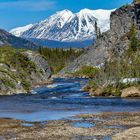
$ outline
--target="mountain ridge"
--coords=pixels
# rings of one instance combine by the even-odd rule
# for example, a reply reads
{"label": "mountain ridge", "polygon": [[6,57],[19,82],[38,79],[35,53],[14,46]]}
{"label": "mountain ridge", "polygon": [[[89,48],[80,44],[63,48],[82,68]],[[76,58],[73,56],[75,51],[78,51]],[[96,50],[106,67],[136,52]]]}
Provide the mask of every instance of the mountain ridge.
{"label": "mountain ridge", "polygon": [[[95,10],[91,10],[86,8],[81,10],[77,13],[72,13],[71,11],[66,9],[62,11],[59,11],[54,14],[48,18],[42,21],[32,25],[32,24],[22,27],[13,29],[9,32],[17,36],[19,36],[25,38],[47,39],[49,40],[70,42],[73,41],[79,41],[89,39],[87,40],[91,39],[91,40],[96,37],[94,26],[96,20],[102,33],[108,30],[110,26],[110,15],[113,10],[105,10],[101,9]],[[29,27],[30,28],[25,28],[25,27]]]}
{"label": "mountain ridge", "polygon": [[32,49],[36,49],[40,47],[36,44],[23,38],[17,37],[6,31],[2,29],[0,29],[0,47],[3,46],[12,46],[16,48]]}

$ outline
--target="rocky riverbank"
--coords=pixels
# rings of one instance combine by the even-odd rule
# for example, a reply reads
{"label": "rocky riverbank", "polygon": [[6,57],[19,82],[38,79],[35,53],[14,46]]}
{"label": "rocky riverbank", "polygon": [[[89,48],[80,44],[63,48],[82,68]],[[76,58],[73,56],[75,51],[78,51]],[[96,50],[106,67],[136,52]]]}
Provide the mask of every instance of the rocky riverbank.
{"label": "rocky riverbank", "polygon": [[34,122],[34,123],[11,119],[0,119],[0,138],[8,140],[19,139],[41,139],[54,140],[58,139],[65,140],[79,140],[84,139],[84,140],[88,139],[93,140],[101,140],[104,138],[109,139],[113,138],[113,140],[122,140],[125,138],[129,138],[129,140],[133,140],[134,137],[136,139],[134,140],[139,140],[140,136],[139,132],[140,126],[140,115],[139,111],[134,113],[105,113],[94,115],[96,114],[88,114],[78,115],[68,119],[64,120],[53,121],[41,122]]}
{"label": "rocky riverbank", "polygon": [[51,75],[51,71],[49,66],[47,62],[42,56],[35,52],[27,50],[18,50],[11,47],[1,47],[0,50],[0,95],[9,95],[22,93],[26,93],[30,91],[32,86],[35,85],[43,83],[47,83]]}
{"label": "rocky riverbank", "polygon": [[107,97],[112,96],[110,97],[114,96],[118,96],[123,98],[130,97],[140,97],[140,79],[138,78],[125,78],[118,81],[119,82],[109,81],[105,83],[107,84],[99,85],[97,80],[93,79],[90,79],[89,81],[83,89],[85,91],[89,92],[89,95],[94,97],[97,96],[105,96]]}
{"label": "rocky riverbank", "polygon": [[114,88],[114,92],[112,91],[108,91],[111,89],[107,88],[109,89],[105,88],[107,89],[101,88],[97,88],[96,90],[92,89],[89,90],[90,97],[91,96],[112,96],[110,97],[115,96],[119,96],[123,98],[130,97],[140,97],[140,88],[135,86],[130,86],[130,87],[122,89],[121,91],[120,89],[120,94],[117,95],[117,93],[115,89]]}
{"label": "rocky riverbank", "polygon": [[[111,97],[114,96],[118,96],[123,98],[130,97],[140,97],[140,87],[139,83],[136,84],[135,82],[134,85],[132,81],[132,83],[126,82],[127,83],[122,83],[122,87],[117,89],[118,88],[116,88],[111,85],[107,87],[96,87],[97,85],[92,79],[92,83],[91,86],[89,81],[86,86],[81,90],[85,91],[90,93],[88,94],[93,97],[98,96],[108,97],[111,96]],[[55,74],[57,75],[52,75],[52,78],[85,78],[89,79],[91,78],[85,75],[81,76],[76,76],[73,74]]]}

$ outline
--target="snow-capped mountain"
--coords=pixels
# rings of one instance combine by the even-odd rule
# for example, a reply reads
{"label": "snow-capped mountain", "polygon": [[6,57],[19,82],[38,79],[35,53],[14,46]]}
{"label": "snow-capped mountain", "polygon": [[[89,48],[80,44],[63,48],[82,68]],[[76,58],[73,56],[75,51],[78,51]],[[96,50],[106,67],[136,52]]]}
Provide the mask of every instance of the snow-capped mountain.
{"label": "snow-capped mountain", "polygon": [[43,39],[50,40],[66,42],[77,41],[87,40],[95,38],[95,21],[97,21],[97,24],[101,31],[102,32],[104,32],[108,30],[110,26],[110,15],[113,10],[96,10],[82,9],[80,12],[76,13],[72,13],[71,11],[67,10],[60,11],[51,16],[47,19],[38,23],[32,25],[32,24],[23,27],[19,27],[11,30],[10,33],[14,34],[14,35],[26,38],[28,38]]}

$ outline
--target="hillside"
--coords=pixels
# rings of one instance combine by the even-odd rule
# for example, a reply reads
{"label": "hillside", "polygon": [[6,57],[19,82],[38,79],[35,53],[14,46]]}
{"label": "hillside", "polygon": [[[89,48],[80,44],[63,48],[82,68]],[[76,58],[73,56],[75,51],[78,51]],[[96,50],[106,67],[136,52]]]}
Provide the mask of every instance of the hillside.
{"label": "hillside", "polygon": [[59,75],[63,75],[69,73],[80,76],[87,76],[93,79],[89,83],[85,89],[89,91],[92,96],[112,96],[133,97],[139,97],[140,95],[140,38],[140,26],[139,22],[140,18],[140,3],[132,3],[131,5],[127,5],[123,6],[115,11],[111,15],[111,26],[110,30],[104,33],[98,38],[93,46],[88,48],[84,53],[73,62],[59,72]]}
{"label": "hillside", "polygon": [[89,66],[100,67],[104,65],[106,61],[111,59],[112,55],[112,53],[115,53],[116,57],[121,55],[124,50],[127,49],[128,49],[130,40],[129,35],[128,37],[131,28],[133,24],[136,24],[137,30],[137,35],[140,40],[140,36],[139,25],[137,21],[138,13],[136,12],[137,6],[137,5],[132,4],[130,5],[122,6],[122,7],[111,13],[110,30],[102,34],[91,47],[88,48],[82,55],[60,72],[62,74],[66,73],[67,72],[74,72],[81,68],[80,67],[88,65],[86,66]]}
{"label": "hillside", "polygon": [[38,84],[44,82],[50,77],[51,73],[50,69],[46,60],[44,59],[38,54],[34,52],[25,50],[18,50],[11,47],[0,47],[0,95],[7,95],[17,93],[25,93],[29,91],[33,85]]}
{"label": "hillside", "polygon": [[23,39],[19,37],[17,37],[9,33],[2,29],[0,29],[0,46],[6,46],[6,45],[10,46],[14,46],[16,48],[32,49],[35,49],[39,47],[39,46],[25,39]]}

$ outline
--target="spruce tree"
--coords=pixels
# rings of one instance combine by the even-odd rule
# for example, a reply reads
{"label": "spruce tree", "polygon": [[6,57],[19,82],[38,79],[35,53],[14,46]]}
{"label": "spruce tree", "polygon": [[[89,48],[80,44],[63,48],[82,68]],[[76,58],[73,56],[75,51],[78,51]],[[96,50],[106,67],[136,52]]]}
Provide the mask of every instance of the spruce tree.
{"label": "spruce tree", "polygon": [[94,27],[95,25],[94,29],[95,27],[95,33],[97,38],[99,38],[101,36],[101,32],[99,27],[98,26],[96,19],[95,22]]}
{"label": "spruce tree", "polygon": [[129,33],[130,41],[130,49],[133,49],[131,50],[136,51],[139,47],[140,46],[139,41],[137,38],[137,33],[136,26],[137,25],[133,24],[130,30],[130,35]]}
{"label": "spruce tree", "polygon": [[95,25],[94,23],[95,28],[95,32],[97,39],[98,37],[98,27],[96,19],[95,21]]}

